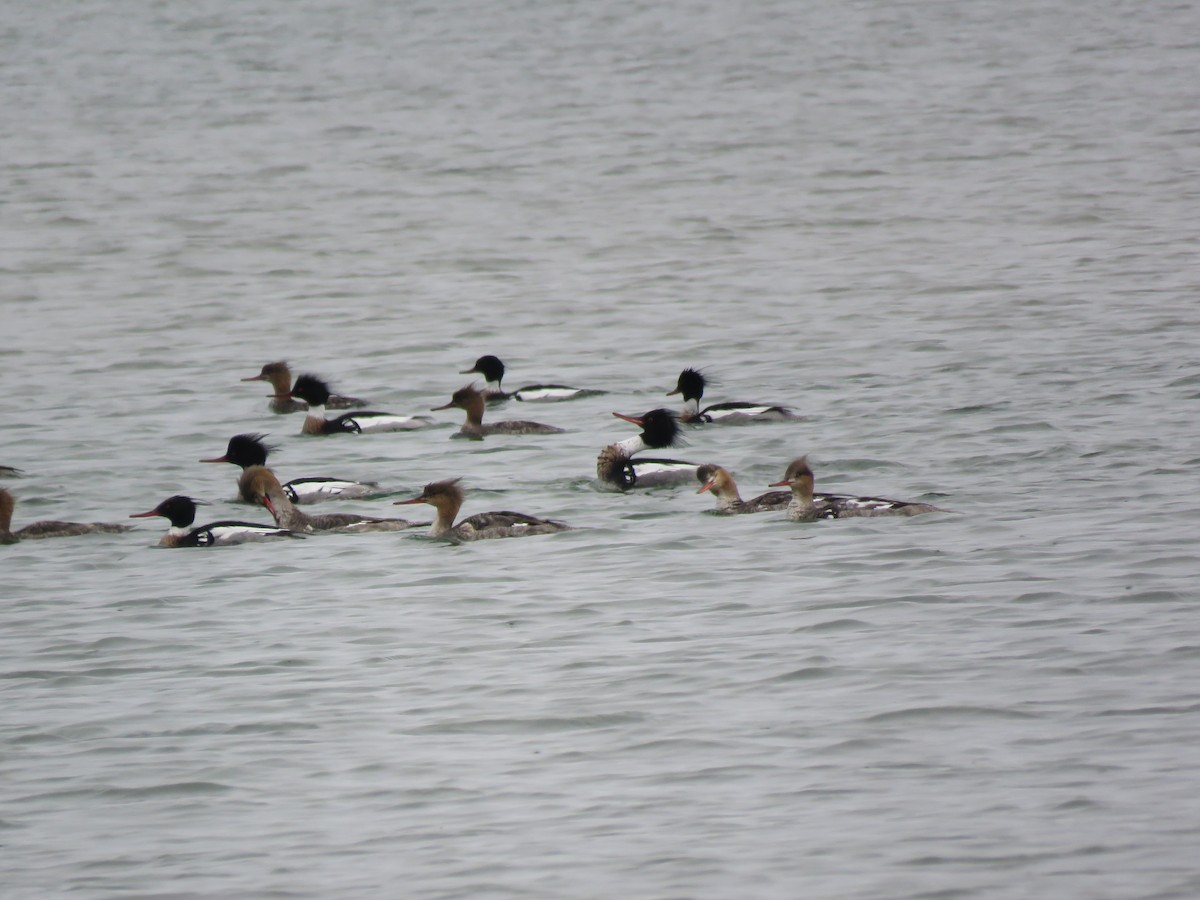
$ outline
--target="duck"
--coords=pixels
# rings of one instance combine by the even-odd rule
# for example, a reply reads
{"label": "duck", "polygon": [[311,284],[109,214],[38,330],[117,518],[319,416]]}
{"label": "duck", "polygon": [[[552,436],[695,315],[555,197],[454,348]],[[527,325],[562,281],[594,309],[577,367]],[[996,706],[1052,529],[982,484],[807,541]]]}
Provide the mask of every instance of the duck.
{"label": "duck", "polygon": [[558,384],[540,384],[526,385],[512,392],[505,392],[502,387],[502,380],[506,371],[504,363],[495,355],[486,355],[478,358],[470,369],[460,371],[459,374],[481,374],[487,383],[481,392],[488,403],[511,399],[527,402],[555,402],[602,394],[603,391],[584,389]]}
{"label": "duck", "polygon": [[793,498],[787,508],[788,519],[795,521],[809,521],[821,519],[886,516],[912,516],[926,513],[947,511],[927,503],[912,501],[901,501],[872,497],[860,497],[814,493],[814,476],[805,456],[800,456],[788,465],[783,479],[770,485],[772,487],[789,487]]}
{"label": "duck", "polygon": [[[333,499],[359,499],[376,496],[382,492],[378,482],[365,482],[325,477],[310,477],[291,480],[282,486],[283,493],[295,504],[311,504]],[[268,454],[276,450],[277,446],[265,444],[265,434],[244,433],[233,436],[228,443],[226,453],[221,457],[198,460],[203,463],[231,463],[239,466],[244,470],[251,466],[266,465]],[[256,502],[253,498],[242,495],[241,499],[252,503]]]}
{"label": "duck", "polygon": [[23,470],[15,467],[4,465],[0,465],[0,478],[20,478],[24,476]]}
{"label": "duck", "polygon": [[289,394],[305,401],[308,406],[301,433],[307,435],[320,435],[346,433],[358,434],[414,430],[433,425],[433,420],[426,416],[405,416],[382,412],[359,410],[343,414],[333,419],[325,418],[325,411],[330,395],[328,384],[317,376],[303,373],[297,378]]}
{"label": "duck", "polygon": [[301,512],[286,495],[278,479],[272,471],[264,466],[258,465],[246,468],[239,480],[239,492],[253,503],[264,505],[274,518],[276,525],[292,532],[307,534],[333,531],[359,533],[403,530],[418,524],[402,519],[384,519],[344,513],[333,513],[310,515]]}
{"label": "duck", "polygon": [[12,544],[20,541],[101,533],[111,534],[131,531],[133,526],[105,523],[80,523],[49,520],[34,522],[14,532],[10,529],[16,502],[14,496],[7,489],[0,489],[0,544]]}
{"label": "duck", "polygon": [[722,466],[711,464],[705,464],[696,468],[696,478],[702,484],[697,493],[711,492],[716,502],[716,512],[722,514],[744,514],[785,509],[790,503],[793,495],[788,491],[771,491],[749,500],[742,500],[735,481],[730,472]]}
{"label": "duck", "polygon": [[302,536],[274,526],[236,521],[220,521],[192,528],[198,505],[206,505],[199,501],[184,495],[174,495],[147,512],[132,514],[129,518],[141,518],[159,516],[169,519],[170,527],[160,541],[159,546],[172,548],[224,546],[286,538],[301,538]]}
{"label": "duck", "polygon": [[459,484],[461,477],[428,483],[419,496],[406,500],[396,501],[394,505],[430,504],[436,509],[436,518],[429,532],[429,536],[460,541],[467,541],[547,534],[573,530],[565,523],[511,511],[496,511],[475,514],[453,524],[464,500],[464,490]]}
{"label": "duck", "polygon": [[546,434],[563,433],[564,429],[536,422],[515,420],[510,420],[484,425],[482,421],[485,408],[485,396],[473,385],[467,385],[454,392],[449,403],[430,409],[436,411],[452,408],[461,408],[466,414],[466,421],[456,436],[479,440],[487,435],[498,434]]}
{"label": "duck", "polygon": [[[267,406],[275,414],[286,414],[308,410],[308,404],[291,396],[292,379],[287,361],[277,361],[265,364],[258,375],[240,379],[244,382],[265,381],[271,384],[275,392]],[[350,409],[367,405],[369,401],[331,393],[324,406],[330,409]]]}
{"label": "duck", "polygon": [[716,404],[700,409],[699,402],[703,395],[706,382],[705,376],[698,370],[686,367],[678,377],[676,387],[668,392],[667,396],[681,394],[685,403],[679,415],[681,421],[691,424],[743,424],[753,422],[772,422],[798,420],[798,416],[786,407],[739,401]]}
{"label": "duck", "polygon": [[647,487],[686,483],[695,477],[696,464],[674,459],[645,458],[636,460],[631,459],[632,455],[647,449],[658,449],[676,445],[680,439],[680,431],[675,413],[665,408],[656,408],[636,417],[613,411],[612,415],[637,426],[642,430],[638,435],[605,447],[598,456],[596,468],[598,481],[626,490],[638,486]]}

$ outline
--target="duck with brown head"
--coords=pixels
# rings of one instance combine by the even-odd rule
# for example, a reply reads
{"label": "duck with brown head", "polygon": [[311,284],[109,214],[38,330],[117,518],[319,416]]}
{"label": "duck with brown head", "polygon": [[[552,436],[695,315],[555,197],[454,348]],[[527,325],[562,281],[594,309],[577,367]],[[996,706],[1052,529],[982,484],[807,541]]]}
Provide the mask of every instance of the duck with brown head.
{"label": "duck with brown head", "polygon": [[251,466],[244,471],[239,481],[239,491],[252,502],[263,504],[271,514],[278,526],[299,533],[331,532],[356,533],[398,531],[424,524],[401,519],[385,519],[345,513],[307,514],[299,510],[287,496],[273,472],[264,466]]}
{"label": "duck with brown head", "polygon": [[484,395],[473,385],[467,385],[454,392],[450,401],[442,406],[435,407],[430,411],[438,411],[453,408],[462,409],[465,413],[466,421],[456,436],[479,440],[488,435],[501,434],[515,434],[522,435],[563,433],[565,429],[530,421],[510,420],[486,424],[482,422],[486,403]]}
{"label": "duck with brown head", "polygon": [[332,419],[326,418],[325,410],[331,395],[327,382],[311,374],[302,374],[297,379],[289,395],[302,399],[309,405],[301,432],[307,435],[320,435],[346,433],[357,434],[416,430],[433,424],[433,420],[426,416],[406,416],[383,412],[360,410],[343,414]]}
{"label": "duck with brown head", "polygon": [[771,484],[772,487],[789,487],[792,494],[792,500],[787,509],[788,518],[795,521],[810,521],[818,519],[887,516],[912,516],[925,513],[946,511],[927,503],[912,501],[899,501],[874,497],[862,497],[814,493],[814,476],[806,457],[802,456],[790,463],[782,480]]}
{"label": "duck with brown head", "polygon": [[[291,396],[292,380],[289,366],[286,361],[276,361],[264,365],[258,375],[240,379],[244,382],[265,381],[272,385],[274,393],[269,402],[269,409],[276,414],[284,414],[308,410],[308,404]],[[369,401],[331,393],[324,406],[329,409],[350,409],[367,405]]]}
{"label": "duck with brown head", "polygon": [[11,523],[16,501],[13,495],[6,489],[0,489],[0,544],[11,544],[24,540],[28,540],[102,533],[119,533],[131,530],[132,526],[106,523],[81,523],[50,520],[34,522],[15,531],[11,531]]}
{"label": "duck with brown head", "polygon": [[697,467],[696,476],[701,485],[697,493],[711,492],[716,502],[715,512],[723,514],[744,514],[785,509],[792,499],[789,491],[771,491],[748,500],[742,500],[734,478],[728,470],[718,465],[707,464]]}
{"label": "duck with brown head", "polygon": [[430,531],[430,536],[461,541],[527,536],[568,531],[571,527],[563,523],[518,512],[498,511],[474,514],[454,524],[464,500],[464,491],[459,485],[460,477],[427,484],[420,495],[408,500],[396,501],[396,505],[429,504],[436,509],[436,518]]}

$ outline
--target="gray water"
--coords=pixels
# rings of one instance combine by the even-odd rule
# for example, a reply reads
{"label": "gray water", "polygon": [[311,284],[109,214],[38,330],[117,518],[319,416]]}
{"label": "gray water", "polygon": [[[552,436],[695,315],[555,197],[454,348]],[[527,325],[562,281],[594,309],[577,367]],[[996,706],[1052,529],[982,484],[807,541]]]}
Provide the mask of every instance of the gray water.
{"label": "gray water", "polygon": [[[1200,194],[1199,16],[1193,3],[586,3],[84,2],[7,5],[0,37],[2,464],[19,466],[17,525],[44,518],[120,521],[179,491],[210,501],[204,519],[267,517],[235,500],[233,467],[198,465],[240,431],[270,432],[279,474],[377,478],[401,498],[434,478],[464,477],[467,513],[511,507],[572,522],[572,534],[455,546],[413,535],[329,536],[208,551],[159,551],[160,519],[129,533],[1,547],[0,879],[5,897],[1190,897],[1200,894],[1200,718],[1196,543]],[[633,430],[609,415],[658,407],[686,364],[717,378],[708,398],[790,403],[802,423],[692,430],[676,457],[728,466],[751,497],[808,452],[821,489],[933,501],[953,514],[795,524],[776,513],[720,519],[694,487],[612,494],[592,486],[596,451]],[[451,441],[457,414],[422,433],[300,439],[300,419],[269,414],[262,385],[238,382],[280,357],[394,413],[441,405],[483,352],[509,363],[508,387],[549,379],[609,390],[603,397],[490,411],[564,426],[566,435]],[[325,507],[390,514],[389,499]]]}

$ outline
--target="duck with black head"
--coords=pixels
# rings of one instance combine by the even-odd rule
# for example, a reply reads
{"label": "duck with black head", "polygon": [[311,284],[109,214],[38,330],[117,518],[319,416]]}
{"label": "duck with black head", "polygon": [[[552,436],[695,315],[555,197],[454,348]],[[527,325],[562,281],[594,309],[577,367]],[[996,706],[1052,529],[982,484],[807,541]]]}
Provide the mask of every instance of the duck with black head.
{"label": "duck with black head", "polygon": [[613,411],[612,415],[641,428],[638,434],[605,447],[597,457],[596,472],[599,483],[625,490],[633,488],[683,484],[695,477],[696,464],[676,459],[658,458],[646,458],[632,459],[633,455],[648,449],[660,449],[681,444],[681,434],[675,414],[670,409],[658,408],[636,417]]}
{"label": "duck with black head", "polygon": [[132,514],[129,518],[140,518],[160,516],[168,519],[170,526],[158,545],[169,548],[226,546],[286,538],[298,538],[302,536],[274,526],[239,521],[223,520],[192,528],[195,519],[197,506],[204,503],[184,495],[174,495],[147,512]]}
{"label": "duck with black head", "polygon": [[718,403],[700,409],[699,402],[703,396],[707,380],[704,374],[697,369],[686,368],[680,374],[675,388],[667,392],[667,396],[682,395],[684,403],[679,420],[691,424],[743,424],[755,422],[774,422],[796,420],[800,418],[786,407],[741,401]]}
{"label": "duck with black head", "polygon": [[[366,482],[328,477],[315,476],[291,480],[282,486],[285,495],[295,504],[310,504],[333,499],[360,499],[379,495],[382,491],[378,482]],[[279,448],[265,443],[266,435],[245,433],[231,437],[228,443],[226,453],[221,457],[199,460],[203,463],[230,463],[241,467],[243,471],[250,466],[266,466],[268,454]],[[240,499],[253,503],[254,499],[243,494]]]}
{"label": "duck with black head", "polygon": [[325,416],[325,410],[330,396],[329,385],[317,376],[302,373],[297,379],[291,390],[290,395],[304,400],[308,406],[301,433],[306,435],[351,434],[362,434],[384,432],[409,431],[427,427],[433,424],[432,418],[422,415],[408,416],[376,411],[360,410],[346,413],[331,419]]}
{"label": "duck with black head", "polygon": [[460,370],[460,374],[481,374],[487,383],[481,392],[488,403],[498,402],[509,399],[527,402],[555,402],[602,394],[606,392],[592,389],[583,389],[560,384],[536,384],[526,385],[512,392],[505,392],[502,386],[502,381],[506,371],[504,363],[495,355],[486,355],[478,358],[471,369]]}

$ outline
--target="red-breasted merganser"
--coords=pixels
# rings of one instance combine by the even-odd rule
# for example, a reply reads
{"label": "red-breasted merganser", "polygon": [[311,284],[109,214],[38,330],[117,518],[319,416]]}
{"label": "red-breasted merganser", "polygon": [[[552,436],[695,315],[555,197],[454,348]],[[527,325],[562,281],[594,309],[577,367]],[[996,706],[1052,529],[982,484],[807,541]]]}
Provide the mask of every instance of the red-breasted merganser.
{"label": "red-breasted merganser", "polygon": [[332,419],[327,419],[324,412],[330,395],[328,385],[322,380],[310,374],[302,374],[297,379],[290,393],[304,400],[309,406],[301,431],[302,435],[318,435],[348,433],[360,434],[365,433],[403,431],[424,428],[434,423],[428,416],[405,416],[382,412],[360,410],[344,414]]}
{"label": "red-breasted merganser", "polygon": [[0,477],[7,478],[18,478],[23,477],[24,473],[21,469],[14,467],[0,465]]}
{"label": "red-breasted merganser", "polygon": [[236,521],[220,521],[193,528],[198,501],[183,495],[174,495],[150,511],[129,516],[135,518],[161,516],[169,519],[171,526],[158,545],[165,547],[198,547],[221,546],[283,538],[301,538],[302,536],[274,526]]}
{"label": "red-breasted merganser", "polygon": [[103,523],[80,523],[48,520],[31,523],[13,533],[11,529],[12,516],[15,508],[15,498],[7,489],[0,489],[0,544],[10,544],[25,540],[72,536],[97,533],[119,533],[131,530],[133,526]]}
{"label": "red-breasted merganser", "polygon": [[482,421],[485,408],[485,399],[482,393],[471,384],[455,391],[449,403],[431,409],[435,411],[458,407],[466,412],[466,421],[457,435],[479,440],[490,434],[542,434],[563,433],[565,429],[530,421],[510,420],[484,425]]}
{"label": "red-breasted merganser", "polygon": [[770,487],[789,487],[793,497],[787,509],[789,519],[797,521],[809,521],[817,519],[886,516],[911,516],[925,513],[946,511],[927,503],[911,501],[901,501],[872,497],[860,497],[814,493],[814,476],[805,456],[793,461],[787,468],[783,480],[771,484]]}
{"label": "red-breasted merganser", "polygon": [[454,525],[454,520],[463,504],[464,492],[457,482],[462,479],[456,478],[427,484],[420,496],[405,501],[396,501],[396,505],[427,503],[435,507],[436,519],[429,533],[433,537],[465,541],[545,534],[573,530],[564,523],[510,511],[485,512],[469,516]]}
{"label": "red-breasted merganser", "polygon": [[[292,480],[281,486],[285,495],[295,504],[310,504],[332,499],[359,499],[378,495],[383,492],[377,482],[359,482],[327,477],[311,477]],[[266,466],[268,454],[278,448],[264,443],[265,434],[237,434],[229,440],[225,455],[217,458],[199,460],[204,463],[231,463],[239,466],[244,470],[252,465]],[[246,502],[257,503],[253,498],[241,495]]]}
{"label": "red-breasted merganser", "polygon": [[268,509],[278,526],[299,533],[308,533],[334,531],[359,533],[368,532],[397,531],[423,524],[400,519],[384,519],[344,513],[333,513],[308,515],[300,511],[286,495],[274,473],[264,466],[251,466],[244,471],[239,481],[239,489],[242,495],[251,498],[251,502],[260,503]]}
{"label": "red-breasted merganser", "polygon": [[[284,360],[265,364],[258,375],[240,379],[244,382],[266,381],[271,384],[275,392],[269,403],[269,409],[278,414],[284,414],[308,410],[308,404],[291,396],[292,379],[288,364]],[[330,393],[325,405],[329,409],[350,409],[367,405],[369,401]]]}
{"label": "red-breasted merganser", "polygon": [[624,490],[638,486],[647,487],[687,483],[695,476],[696,464],[680,460],[651,458],[631,459],[632,455],[647,449],[657,449],[676,445],[680,438],[680,431],[675,414],[668,409],[660,408],[649,411],[639,417],[613,412],[614,416],[636,425],[642,429],[638,435],[605,447],[598,456],[596,469],[598,479],[602,482],[614,485]]}
{"label": "red-breasted merganser", "polygon": [[460,370],[460,374],[470,374],[475,373],[483,375],[487,383],[482,393],[488,402],[496,402],[512,398],[519,401],[532,402],[554,402],[601,394],[605,391],[582,389],[559,384],[540,384],[526,385],[512,392],[505,392],[502,387],[502,380],[505,374],[505,364],[495,355],[486,355],[478,358],[471,369]]}
{"label": "red-breasted merganser", "polygon": [[716,423],[729,424],[741,424],[753,422],[786,421],[799,419],[793,412],[785,407],[746,402],[729,402],[716,404],[700,409],[699,402],[703,395],[706,382],[705,376],[697,370],[689,368],[682,371],[673,390],[668,392],[667,396],[682,394],[684,401],[680,416],[681,421],[691,424]]}
{"label": "red-breasted merganser", "polygon": [[702,485],[696,493],[711,492],[716,502],[716,512],[723,514],[743,514],[784,509],[791,503],[792,495],[787,491],[771,491],[749,500],[742,500],[735,481],[731,474],[721,466],[708,464],[697,467],[696,476]]}

